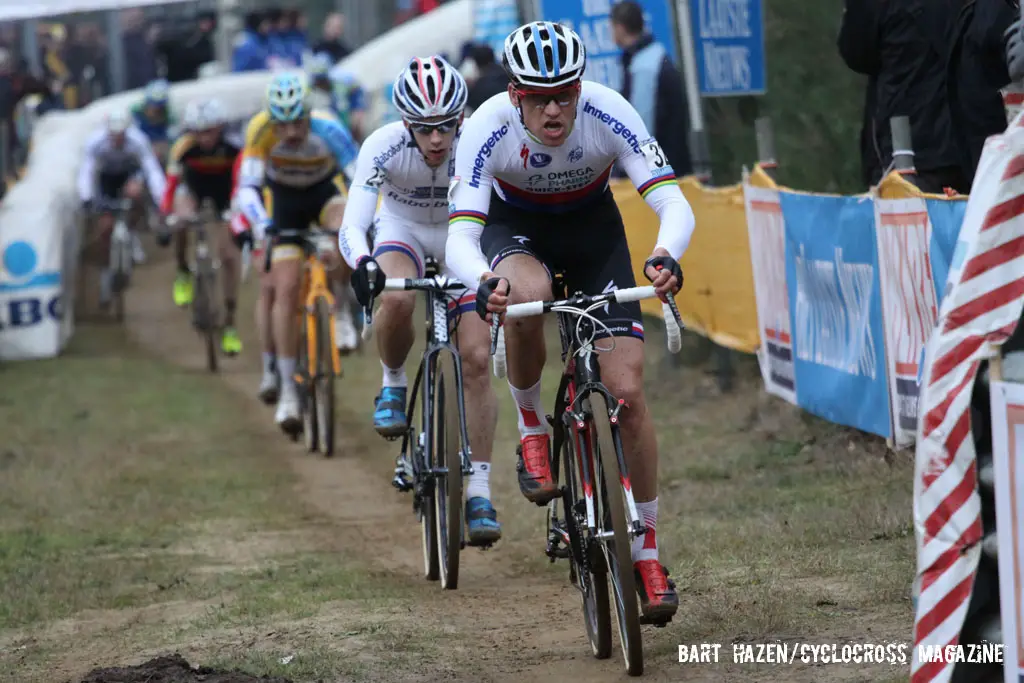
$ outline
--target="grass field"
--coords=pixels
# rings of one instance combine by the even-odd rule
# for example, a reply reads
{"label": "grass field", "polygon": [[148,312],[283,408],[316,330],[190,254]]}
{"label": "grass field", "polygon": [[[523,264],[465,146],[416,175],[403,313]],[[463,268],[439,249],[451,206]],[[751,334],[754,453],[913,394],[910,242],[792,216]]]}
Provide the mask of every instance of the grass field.
{"label": "grass field", "polygon": [[[19,681],[75,680],[92,667],[130,664],[177,650],[194,663],[286,676],[295,681],[525,681],[563,674],[599,682],[624,680],[619,657],[600,662],[589,657],[577,599],[567,583],[565,564],[550,565],[543,556],[543,516],[519,496],[514,480],[515,426],[506,389],[497,385],[503,405],[492,483],[505,537],[492,551],[466,551],[459,591],[447,594],[422,579],[419,539],[408,501],[388,487],[394,451],[372,433],[368,418],[380,367],[369,351],[348,361],[338,391],[342,454],[331,462],[307,455],[276,432],[270,412],[252,397],[258,365],[253,344],[217,378],[202,372],[201,347],[169,300],[169,271],[159,263],[143,270],[131,293],[129,334],[104,325],[83,328],[60,359],[0,368],[0,409],[5,437],[0,445],[0,669]],[[827,425],[765,395],[749,366],[733,395],[719,396],[710,377],[695,368],[665,370],[659,340],[652,335],[648,383],[662,444],[659,537],[684,606],[668,629],[644,629],[648,681],[905,681],[909,668],[872,665],[780,667],[730,664],[732,644],[773,640],[816,643],[909,641],[912,619],[908,593],[914,567],[910,504],[912,464],[906,454],[891,456],[877,440]],[[722,642],[722,664],[678,665],[678,644]]]}

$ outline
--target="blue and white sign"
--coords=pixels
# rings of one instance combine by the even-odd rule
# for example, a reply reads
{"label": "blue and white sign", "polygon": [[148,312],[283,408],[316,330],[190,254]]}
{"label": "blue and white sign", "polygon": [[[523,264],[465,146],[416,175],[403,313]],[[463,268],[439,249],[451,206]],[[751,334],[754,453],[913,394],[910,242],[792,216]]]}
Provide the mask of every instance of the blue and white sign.
{"label": "blue and white sign", "polygon": [[963,223],[967,205],[965,201],[950,201],[938,199],[926,199],[925,202],[932,228],[929,248],[932,276],[936,291],[936,301],[941,302],[944,295],[949,273],[954,260],[960,229]]}
{"label": "blue and white sign", "polygon": [[[607,86],[621,92],[622,68],[620,59],[621,51],[613,41],[611,24],[609,16],[615,0],[538,0],[539,20],[556,22],[568,26],[579,34],[587,50],[587,66],[584,78]],[[644,9],[645,28],[666,50],[674,61],[677,53],[675,39],[675,32],[669,0],[637,0]]]}
{"label": "blue and white sign", "polygon": [[780,200],[786,228],[786,269],[794,345],[797,405],[827,420],[889,438],[891,431],[881,290],[879,279],[873,203],[860,197],[824,196],[780,191]]}
{"label": "blue and white sign", "polygon": [[701,93],[705,96],[734,96],[764,94],[766,90],[766,75],[762,0],[689,0],[695,47],[695,55]]}

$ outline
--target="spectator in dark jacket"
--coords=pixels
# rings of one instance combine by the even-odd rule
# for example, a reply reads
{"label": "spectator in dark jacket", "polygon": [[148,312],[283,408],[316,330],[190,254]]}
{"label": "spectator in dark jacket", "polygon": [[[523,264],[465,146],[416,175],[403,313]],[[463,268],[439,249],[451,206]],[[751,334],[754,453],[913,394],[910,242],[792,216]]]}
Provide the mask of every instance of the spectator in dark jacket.
{"label": "spectator in dark jacket", "polygon": [[326,17],[321,40],[314,48],[314,53],[327,53],[335,64],[349,55],[352,51],[342,39],[345,23],[344,15],[340,13],[332,13]]}
{"label": "spectator in dark jacket", "polygon": [[496,62],[494,51],[489,45],[475,45],[469,49],[469,57],[476,67],[477,75],[473,82],[469,87],[467,106],[471,110],[476,110],[486,101],[496,94],[506,92],[509,81],[508,77],[501,66]]}
{"label": "spectator in dark jacket", "polygon": [[139,9],[135,8],[123,11],[122,16],[123,36],[122,47],[124,51],[125,65],[126,89],[132,89],[141,88],[158,76],[156,57],[151,41],[149,28],[145,22],[143,12]]}
{"label": "spectator in dark jacket", "polygon": [[966,188],[971,187],[985,140],[989,137],[1003,132],[1006,127],[1006,115],[1000,90],[1011,82],[1005,59],[1005,31],[1020,14],[1018,3],[1007,0],[971,0],[964,3],[957,19],[948,65],[948,93],[953,132],[960,151],[962,172]]}
{"label": "spectator in dark jacket", "polygon": [[968,187],[961,171],[961,156],[953,135],[946,85],[946,61],[956,16],[954,8],[948,2],[937,0],[845,0],[845,8],[838,40],[839,51],[848,67],[869,77],[874,89],[866,99],[871,109],[865,111],[865,130],[862,136],[862,159],[874,158],[870,166],[870,184],[876,184],[892,161],[890,118],[903,115],[909,116],[918,184],[924,191],[940,193],[947,187],[967,193]]}
{"label": "spectator in dark jacket", "polygon": [[198,77],[199,68],[204,64],[214,61],[216,57],[213,36],[216,26],[216,13],[207,11],[198,14],[194,25],[183,31],[176,31],[162,37],[158,44],[158,50],[163,56],[166,66],[166,78],[170,83],[193,80]]}
{"label": "spectator in dark jacket", "polygon": [[662,45],[656,42],[651,34],[645,31],[643,11],[640,5],[630,0],[613,5],[610,16],[613,38],[623,52],[621,60],[623,68],[622,94],[636,109],[650,132],[657,140],[678,178],[693,172],[687,139],[689,132],[688,114],[680,74]]}
{"label": "spectator in dark jacket", "polygon": [[285,44],[286,53],[295,65],[301,65],[305,54],[309,48],[306,31],[307,25],[305,14],[301,11],[296,9],[290,9],[284,11],[284,21],[285,27],[281,33]]}

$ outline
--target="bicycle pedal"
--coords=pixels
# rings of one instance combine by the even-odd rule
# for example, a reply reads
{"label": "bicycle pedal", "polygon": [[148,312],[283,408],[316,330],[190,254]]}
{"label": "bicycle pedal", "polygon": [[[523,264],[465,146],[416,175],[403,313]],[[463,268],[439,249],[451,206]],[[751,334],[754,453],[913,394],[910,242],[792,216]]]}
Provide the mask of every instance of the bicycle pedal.
{"label": "bicycle pedal", "polygon": [[404,493],[410,491],[414,488],[412,483],[407,481],[403,478],[397,475],[392,478],[391,485],[399,491]]}

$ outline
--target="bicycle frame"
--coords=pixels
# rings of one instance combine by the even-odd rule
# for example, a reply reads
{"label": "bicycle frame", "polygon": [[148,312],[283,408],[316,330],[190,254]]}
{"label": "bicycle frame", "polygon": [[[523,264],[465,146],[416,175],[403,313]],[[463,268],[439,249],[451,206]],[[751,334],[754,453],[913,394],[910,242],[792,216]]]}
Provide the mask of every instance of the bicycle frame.
{"label": "bicycle frame", "polygon": [[[418,368],[409,397],[409,405],[415,405],[417,398],[422,398],[421,421],[424,426],[424,443],[433,444],[434,418],[433,414],[434,386],[433,378],[436,371],[438,356],[445,351],[453,355],[456,378],[456,391],[459,416],[461,442],[464,446],[460,454],[463,475],[472,474],[471,455],[466,422],[461,359],[455,346],[451,340],[447,299],[428,287],[438,287],[447,280],[440,276],[407,281],[414,286],[408,289],[425,289],[426,304],[427,345]],[[447,476],[447,468],[435,468],[426,473],[425,463],[414,457],[407,459],[413,466],[414,481],[423,482],[425,475],[431,479]],[[414,431],[411,427],[403,438],[401,452],[403,457],[407,457]],[[421,397],[420,388],[425,387]]]}
{"label": "bicycle frame", "polygon": [[[307,243],[307,253],[312,246],[312,253],[308,253],[304,266],[304,272],[300,289],[301,310],[299,314],[307,331],[306,339],[307,343],[308,373],[311,378],[317,376],[317,336],[308,332],[315,331],[315,302],[322,297],[327,301],[330,310],[334,311],[335,299],[330,288],[327,270],[315,251],[315,245]],[[340,354],[337,348],[333,324],[327,326],[330,337],[331,366],[336,377],[341,374]]]}

